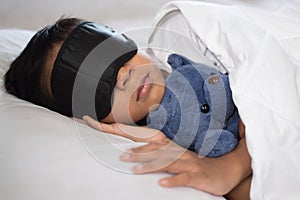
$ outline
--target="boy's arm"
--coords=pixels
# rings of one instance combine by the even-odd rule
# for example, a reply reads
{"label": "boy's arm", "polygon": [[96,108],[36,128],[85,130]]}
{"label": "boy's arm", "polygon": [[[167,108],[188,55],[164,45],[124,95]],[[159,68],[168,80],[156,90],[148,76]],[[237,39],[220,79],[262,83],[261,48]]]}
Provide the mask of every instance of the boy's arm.
{"label": "boy's arm", "polygon": [[165,187],[184,186],[189,186],[217,195],[225,195],[249,176],[251,175],[251,159],[248,153],[244,135],[243,126],[241,123],[241,139],[235,149],[227,154],[217,158],[202,158],[196,153],[186,150],[171,142],[168,143],[164,142],[153,142],[144,146],[132,149],[121,156],[121,160],[129,162],[141,162],[137,165],[133,168],[134,173],[166,172],[173,173],[173,176],[167,177],[160,180],[160,184]]}
{"label": "boy's arm", "polygon": [[169,172],[175,175],[161,179],[160,184],[165,187],[188,186],[208,192],[217,195],[225,195],[234,188],[246,178],[251,175],[251,160],[247,150],[244,134],[244,127],[241,121],[240,123],[239,130],[241,139],[235,149],[222,157],[214,158],[204,158],[195,153],[185,149],[172,142],[161,132],[157,130],[144,127],[138,127],[121,124],[107,124],[96,121],[89,117],[84,117],[84,121],[90,126],[97,130],[106,132],[125,137],[134,141],[151,143],[141,147],[132,149],[121,156],[121,160],[129,162],[141,162],[144,164],[139,164],[132,169],[136,173],[163,172]]}
{"label": "boy's arm", "polygon": [[249,176],[244,180],[237,186],[227,194],[224,197],[229,200],[250,200],[250,188],[252,177],[253,176]]}
{"label": "boy's arm", "polygon": [[100,122],[97,121],[88,116],[84,116],[83,119],[88,125],[97,130],[100,131],[120,136],[127,138],[136,142],[144,142],[165,141],[169,141],[169,139],[160,131],[155,129],[147,128],[149,127],[135,126],[127,125],[119,123],[108,124]]}
{"label": "boy's arm", "polygon": [[[252,177],[252,175],[250,175],[239,184],[234,188],[227,194],[224,197],[229,200],[237,200],[241,199],[246,200],[250,199],[250,188]],[[239,122],[239,132],[240,138],[245,138],[245,127],[241,120]]]}

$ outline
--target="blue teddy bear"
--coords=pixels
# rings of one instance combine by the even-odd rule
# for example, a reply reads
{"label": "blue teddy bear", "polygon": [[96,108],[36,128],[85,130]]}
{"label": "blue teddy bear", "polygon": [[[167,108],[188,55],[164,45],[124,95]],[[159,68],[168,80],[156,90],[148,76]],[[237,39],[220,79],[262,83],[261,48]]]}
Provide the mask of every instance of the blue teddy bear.
{"label": "blue teddy bear", "polygon": [[218,157],[232,150],[236,145],[238,141],[238,123],[239,115],[232,99],[232,95],[227,74],[222,74],[215,69],[202,64],[196,63],[180,55],[172,54],[168,58],[168,63],[172,66],[173,70],[166,79],[166,90],[160,105],[156,110],[150,112],[147,118],[147,123],[148,127],[161,130],[166,136],[182,146],[198,153],[204,156],[211,157]]}

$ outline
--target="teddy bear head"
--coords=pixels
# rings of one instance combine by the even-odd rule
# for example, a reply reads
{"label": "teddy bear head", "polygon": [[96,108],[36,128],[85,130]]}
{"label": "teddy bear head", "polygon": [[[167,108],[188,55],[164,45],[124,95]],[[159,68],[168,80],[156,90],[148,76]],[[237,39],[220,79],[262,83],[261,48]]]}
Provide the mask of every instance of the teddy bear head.
{"label": "teddy bear head", "polygon": [[238,135],[237,132],[238,117],[237,110],[233,102],[228,76],[227,74],[222,74],[217,70],[202,64],[196,63],[180,55],[175,54],[171,54],[168,59],[168,63],[172,66],[173,70],[166,80],[166,88],[164,96],[158,108],[154,111],[150,112],[147,118],[147,123],[149,127],[161,130],[168,137],[184,147],[199,153],[214,157],[224,154],[233,149],[237,142]]}

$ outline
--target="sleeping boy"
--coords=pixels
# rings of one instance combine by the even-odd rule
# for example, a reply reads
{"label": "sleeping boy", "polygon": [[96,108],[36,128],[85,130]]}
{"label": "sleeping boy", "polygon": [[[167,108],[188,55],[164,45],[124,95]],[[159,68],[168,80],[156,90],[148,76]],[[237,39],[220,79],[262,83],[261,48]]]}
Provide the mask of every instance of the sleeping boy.
{"label": "sleeping boy", "polygon": [[[215,157],[222,155],[232,150],[238,142],[238,115],[231,98],[231,94],[227,75],[220,74],[217,70],[191,61],[179,55],[174,54],[170,56],[168,61],[175,71],[169,74],[160,70],[152,59],[138,51],[135,42],[123,34],[117,33],[109,27],[77,19],[62,20],[41,30],[33,37],[19,57],[12,64],[5,76],[5,86],[8,92],[20,98],[48,108],[64,115],[80,118],[84,115],[88,115],[102,122],[101,130],[123,136],[140,142],[148,131],[152,133],[154,129],[157,134],[145,140],[161,140],[167,138],[171,139],[184,147],[195,151],[204,156]],[[137,127],[123,125],[137,122],[147,117],[148,128]]]}
{"label": "sleeping boy", "polygon": [[[165,138],[159,134],[162,133],[170,139],[182,146],[207,157],[217,157],[229,152],[235,147],[238,141],[238,112],[233,102],[227,74],[222,74],[215,69],[202,64],[195,63],[181,55],[171,54],[168,58],[168,63],[172,66],[173,70],[167,77],[165,81],[165,91],[159,105],[153,105],[146,119],[148,128],[144,129],[133,126],[128,126],[120,123],[111,125],[101,123],[101,127],[99,127],[99,123],[88,117],[85,118],[89,125],[96,129],[116,134],[136,141],[161,140]],[[110,114],[115,116],[116,121],[120,121],[124,120],[118,110],[123,110],[118,107],[115,112]],[[143,87],[150,87],[147,82],[145,82]],[[118,88],[114,91],[118,94]],[[112,108],[117,107],[117,103]],[[161,132],[154,131],[159,129]]]}
{"label": "sleeping boy", "polygon": [[[161,148],[169,153],[156,157],[148,164],[142,163],[137,166],[148,166],[152,163],[167,160],[178,150],[178,146],[174,149],[162,148],[170,144],[170,139],[201,154],[214,157],[230,151],[235,144],[237,113],[232,102],[227,78],[211,68],[202,68],[207,72],[201,73],[200,64],[195,64],[185,58],[178,55],[172,55],[168,61],[175,70],[170,74],[158,68],[158,64],[150,57],[137,51],[136,43],[125,35],[117,33],[111,28],[76,18],[67,18],[58,20],[55,24],[46,27],[36,33],[21,53],[11,64],[10,68],[5,75],[5,87],[7,92],[17,97],[52,110],[69,117],[82,118],[95,129],[122,136],[140,142],[153,142],[143,147],[139,150],[161,152],[156,150]],[[239,119],[239,132],[241,139],[238,140],[237,148],[218,158],[204,158],[193,152],[184,150],[183,154],[164,167],[154,171],[166,171],[174,175],[160,180],[161,185],[167,187],[173,187],[179,184],[199,189],[217,195],[227,194],[233,198],[240,198],[241,194],[248,197],[251,180],[251,159],[247,151],[244,134],[245,129],[243,123]],[[143,153],[138,155],[133,153],[126,162],[142,162],[148,154]],[[140,121],[148,117],[148,127],[130,125]],[[192,88],[191,93],[186,93],[188,88]],[[139,157],[143,160],[135,159],[134,155]],[[182,80],[185,86],[180,88]],[[157,127],[161,131],[149,127]],[[139,151],[135,148],[132,152]],[[169,100],[174,101],[170,105]],[[161,122],[156,123],[159,118]]]}

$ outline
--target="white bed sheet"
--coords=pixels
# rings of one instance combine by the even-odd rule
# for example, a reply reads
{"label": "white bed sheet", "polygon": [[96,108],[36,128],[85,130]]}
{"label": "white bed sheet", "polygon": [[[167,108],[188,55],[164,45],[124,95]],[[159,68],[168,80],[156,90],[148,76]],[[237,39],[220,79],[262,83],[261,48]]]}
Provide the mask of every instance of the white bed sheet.
{"label": "white bed sheet", "polygon": [[[155,26],[179,32],[187,37],[202,50],[199,52],[207,52],[207,48],[214,53],[215,57],[207,56],[209,62],[214,63],[216,57],[230,72],[230,81],[234,100],[239,110],[240,115],[246,126],[246,134],[247,146],[252,159],[253,177],[251,187],[251,199],[300,199],[300,156],[300,37],[300,1],[272,1],[268,0],[256,1],[228,1],[206,0],[195,2],[172,2],[163,7],[156,15]],[[151,34],[150,45],[158,46],[172,51],[180,51],[189,56],[193,57],[192,50],[184,46],[173,45],[169,46],[172,42],[165,44],[164,34],[158,29]],[[176,24],[177,20],[186,21],[187,30],[182,30],[180,25]],[[153,51],[157,57],[164,59],[166,55]]]}
{"label": "white bed sheet", "polygon": [[[1,88],[0,93],[0,175],[0,189],[1,199],[9,200],[14,199],[103,199],[189,199],[204,199],[211,200],[224,199],[190,188],[183,187],[168,189],[158,186],[158,180],[167,174],[134,175],[129,172],[133,165],[119,161],[119,156],[124,150],[141,144],[137,143],[115,136],[110,136],[92,129],[71,119],[46,109],[16,98],[8,94]],[[34,32],[19,30],[2,30],[0,32],[0,82],[2,87],[3,81],[3,75],[8,68],[8,64],[20,52]]]}
{"label": "white bed sheet", "polygon": [[[11,61],[19,54],[34,33],[35,32],[21,29],[1,29],[0,34],[0,160],[0,199],[10,200],[17,199],[41,199],[45,200],[50,199],[133,199],[177,199],[189,199],[219,200],[224,198],[215,196],[191,188],[181,187],[168,189],[158,186],[158,180],[169,174],[158,174],[134,175],[129,172],[132,164],[120,162],[118,158],[122,151],[137,145],[142,145],[119,137],[106,135],[49,110],[16,98],[6,93],[3,88],[3,76],[8,68]],[[32,27],[37,30],[37,24],[44,25],[48,23],[37,18],[33,21],[36,16],[21,16],[26,19],[20,21],[27,24],[9,23],[11,21],[3,21],[10,27],[18,24],[14,27]],[[131,21],[123,18],[119,20],[113,19],[114,24],[121,25],[116,29],[123,30],[133,28],[134,24],[123,24]],[[30,1],[25,4],[13,6],[19,8],[19,13],[30,10],[30,3],[35,1]],[[124,7],[129,12],[134,12],[135,7]],[[17,4],[14,0],[2,5],[1,10],[10,3]],[[141,2],[137,1],[139,9],[143,7]],[[66,5],[62,1],[58,1],[62,6]],[[130,1],[130,6],[135,6],[134,2]],[[18,10],[14,9],[13,13],[18,14]],[[52,19],[56,19],[60,16],[52,16]],[[46,16],[41,12],[41,19]],[[16,16],[12,16],[12,20],[16,20]],[[98,19],[93,21],[102,22]],[[47,7],[51,10],[55,8]],[[86,9],[85,13],[90,12]],[[5,19],[9,18],[8,14]]]}

